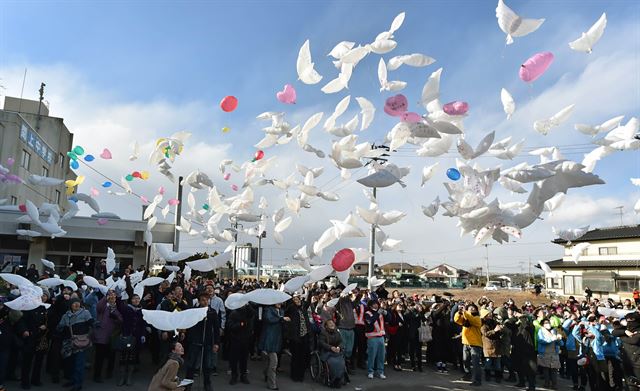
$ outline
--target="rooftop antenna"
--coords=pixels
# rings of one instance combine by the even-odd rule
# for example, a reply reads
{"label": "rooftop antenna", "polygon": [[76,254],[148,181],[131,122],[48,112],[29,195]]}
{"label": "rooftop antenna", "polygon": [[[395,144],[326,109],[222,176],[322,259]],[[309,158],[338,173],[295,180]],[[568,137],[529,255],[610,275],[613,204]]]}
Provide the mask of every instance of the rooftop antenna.
{"label": "rooftop antenna", "polygon": [[623,226],[623,210],[624,206],[619,206],[614,208],[619,210],[620,221],[620,225]]}
{"label": "rooftop antenna", "polygon": [[41,116],[41,108],[44,98],[44,87],[47,85],[43,82],[42,81],[39,91],[39,98],[38,115],[36,124],[36,128],[35,129],[38,133]]}

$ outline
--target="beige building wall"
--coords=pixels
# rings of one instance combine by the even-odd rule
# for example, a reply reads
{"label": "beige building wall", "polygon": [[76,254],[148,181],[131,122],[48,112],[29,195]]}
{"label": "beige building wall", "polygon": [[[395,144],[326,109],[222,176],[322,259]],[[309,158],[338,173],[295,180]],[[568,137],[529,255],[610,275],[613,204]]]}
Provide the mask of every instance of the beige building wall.
{"label": "beige building wall", "polygon": [[[65,125],[63,119],[48,116],[48,108],[42,104],[40,117],[37,115],[38,101],[22,100],[22,106],[19,99],[9,97],[5,97],[4,109],[0,111],[0,163],[6,166],[7,158],[12,158],[16,161],[11,169],[11,173],[19,176],[26,181],[30,174],[41,175],[63,179],[75,179],[77,175],[69,168],[69,159],[65,153],[73,148],[73,135]],[[62,210],[66,210],[67,203],[64,184],[53,187],[43,187],[27,183],[23,185],[6,185],[0,187],[0,199],[6,199],[8,203],[22,204],[28,199],[39,205],[44,202],[57,203]],[[23,160],[28,153],[28,167],[23,167]]]}

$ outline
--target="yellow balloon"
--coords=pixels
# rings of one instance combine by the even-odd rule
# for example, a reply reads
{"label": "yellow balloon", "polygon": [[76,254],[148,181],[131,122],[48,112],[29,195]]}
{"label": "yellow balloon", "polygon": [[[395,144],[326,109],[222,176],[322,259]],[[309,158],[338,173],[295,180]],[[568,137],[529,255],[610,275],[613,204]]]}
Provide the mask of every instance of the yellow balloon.
{"label": "yellow balloon", "polygon": [[66,191],[66,195],[70,195],[74,193],[74,187],[67,187]]}
{"label": "yellow balloon", "polygon": [[225,133],[229,132],[231,130],[230,128],[225,126],[225,127],[222,128],[222,132]]}
{"label": "yellow balloon", "polygon": [[79,185],[83,183],[85,179],[85,176],[81,175],[77,177],[76,181],[76,185]]}
{"label": "yellow balloon", "polygon": [[140,173],[141,179],[146,180],[150,177],[150,173],[147,171],[141,171]]}
{"label": "yellow balloon", "polygon": [[66,180],[65,182],[65,186],[69,188],[70,186],[71,188],[74,187],[76,185],[76,181],[72,180]]}

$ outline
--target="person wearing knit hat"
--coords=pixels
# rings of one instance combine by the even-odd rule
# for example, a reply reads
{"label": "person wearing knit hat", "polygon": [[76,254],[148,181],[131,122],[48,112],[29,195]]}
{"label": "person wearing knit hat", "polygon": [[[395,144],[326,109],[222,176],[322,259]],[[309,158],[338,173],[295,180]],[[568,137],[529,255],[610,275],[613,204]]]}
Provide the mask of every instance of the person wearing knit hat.
{"label": "person wearing knit hat", "polygon": [[481,330],[483,351],[485,359],[485,364],[484,368],[486,380],[490,380],[492,371],[496,382],[500,383],[502,379],[502,373],[500,347],[500,343],[502,336],[503,325],[497,323],[493,317],[493,313],[488,309],[481,309],[480,316],[482,320],[482,325]]}

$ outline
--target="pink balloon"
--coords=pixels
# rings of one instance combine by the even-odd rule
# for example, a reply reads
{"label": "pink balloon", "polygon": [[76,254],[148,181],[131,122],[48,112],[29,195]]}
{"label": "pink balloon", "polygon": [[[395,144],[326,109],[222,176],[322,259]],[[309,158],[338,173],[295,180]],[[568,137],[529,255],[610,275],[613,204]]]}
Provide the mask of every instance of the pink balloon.
{"label": "pink balloon", "polygon": [[225,96],[220,103],[220,105],[221,109],[226,112],[231,112],[235,110],[237,108],[238,104],[238,100],[236,97],[232,96]]}
{"label": "pink balloon", "polygon": [[107,160],[112,159],[112,155],[109,149],[105,148],[100,155],[101,158]]}
{"label": "pink balloon", "polygon": [[98,190],[93,187],[90,188],[90,193],[91,197],[95,197],[94,198],[99,196],[99,194],[100,194]]}
{"label": "pink balloon", "polygon": [[392,116],[398,117],[402,115],[402,113],[406,112],[408,108],[408,102],[406,96],[399,94],[386,99],[384,109],[385,113]]}
{"label": "pink balloon", "polygon": [[443,106],[443,110],[446,114],[451,115],[463,115],[467,112],[469,107],[467,102],[459,101],[455,101],[447,103]]}
{"label": "pink balloon", "polygon": [[226,173],[223,178],[225,179],[223,180],[229,180],[229,179],[231,175],[230,173]]}
{"label": "pink balloon", "polygon": [[24,204],[20,204],[18,207],[21,212],[25,213],[27,210],[26,205]]}
{"label": "pink balloon", "polygon": [[331,262],[333,269],[339,272],[345,271],[351,267],[355,260],[355,253],[350,249],[346,248],[337,252],[334,256]]}
{"label": "pink balloon", "polygon": [[532,82],[539,78],[547,69],[550,65],[554,59],[554,55],[550,52],[542,52],[534,55],[525,61],[521,66],[519,70],[519,76],[523,81],[528,82]]}
{"label": "pink balloon", "polygon": [[181,202],[177,199],[170,199],[167,201],[170,206],[174,206],[179,204]]}
{"label": "pink balloon", "polygon": [[165,191],[165,190],[163,186],[160,186],[158,189],[158,194],[163,195],[164,195]]}
{"label": "pink balloon", "polygon": [[417,123],[422,121],[422,117],[418,114],[413,112],[404,112],[406,113],[402,113],[401,117],[402,121],[412,123]]}
{"label": "pink balloon", "polygon": [[101,225],[106,225],[108,223],[108,219],[106,218],[98,218],[97,220],[97,224],[103,226]]}
{"label": "pink balloon", "polygon": [[276,96],[279,101],[286,104],[295,104],[296,102],[296,92],[293,86],[287,83],[284,87],[283,91],[281,91],[277,92]]}
{"label": "pink balloon", "polygon": [[232,187],[230,188],[234,191],[237,191],[238,190],[238,186],[234,184],[230,186]]}

